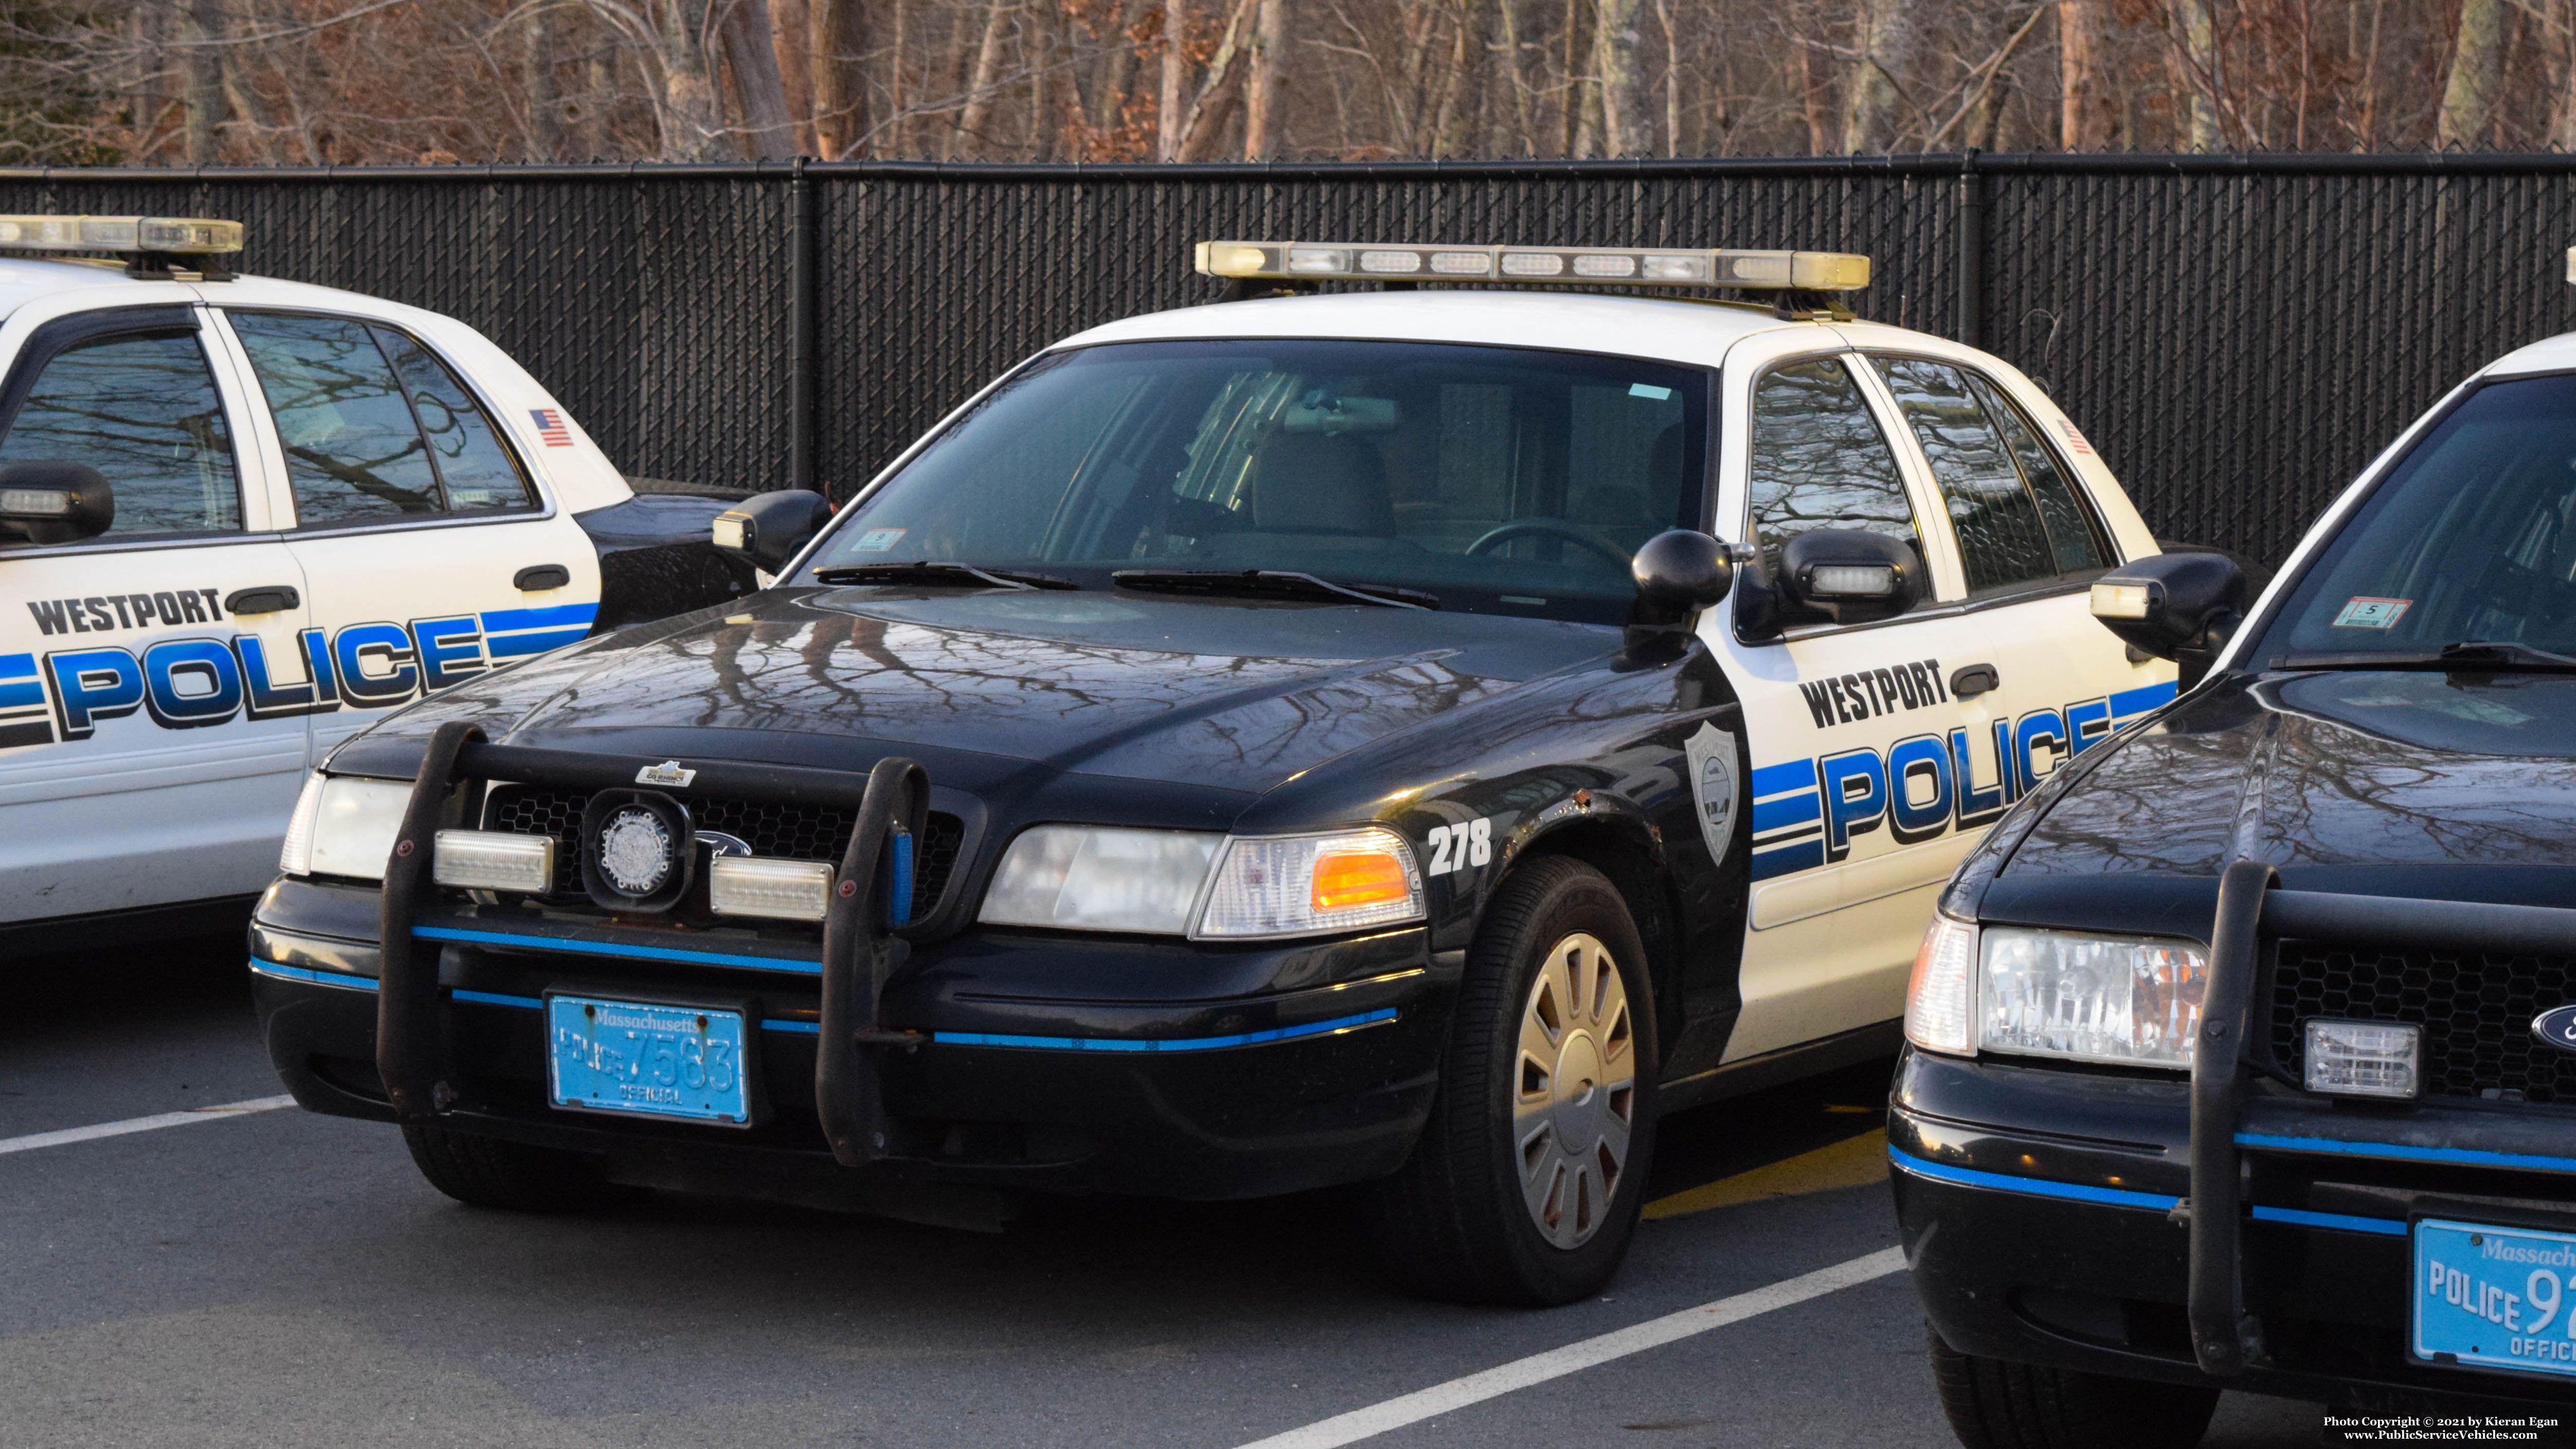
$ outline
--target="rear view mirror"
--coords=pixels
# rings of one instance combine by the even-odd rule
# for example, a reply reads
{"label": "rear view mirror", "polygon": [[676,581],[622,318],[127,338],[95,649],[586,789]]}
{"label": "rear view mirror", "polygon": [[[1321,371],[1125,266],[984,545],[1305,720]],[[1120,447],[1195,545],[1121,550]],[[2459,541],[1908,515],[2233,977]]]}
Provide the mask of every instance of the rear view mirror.
{"label": "rear view mirror", "polygon": [[717,515],[711,524],[712,542],[719,551],[748,562],[764,573],[777,575],[831,517],[831,504],[820,494],[805,490],[780,490],[758,494]]}
{"label": "rear view mirror", "polygon": [[1795,604],[1824,615],[1834,623],[1845,624],[1888,617],[1907,611],[1923,598],[1926,584],[1924,564],[1913,547],[1901,540],[1854,528],[1809,531],[1790,540],[1781,552],[1778,587]]}
{"label": "rear view mirror", "polygon": [[2176,661],[2181,667],[2179,687],[2189,690],[2206,674],[2242,619],[2247,597],[2247,579],[2234,560],[2216,553],[2167,553],[2136,560],[2099,578],[2090,588],[2091,613],[2113,634],[2144,654]]}
{"label": "rear view mirror", "polygon": [[1638,595],[1629,622],[1650,627],[1685,623],[1692,614],[1724,600],[1733,583],[1733,566],[1728,546],[1708,534],[1686,529],[1671,529],[1648,540],[1632,558],[1631,571]]}
{"label": "rear view mirror", "polygon": [[101,473],[86,465],[68,461],[38,460],[0,466],[0,532],[12,533],[38,544],[59,544],[94,537],[107,531],[114,519],[113,487]]}

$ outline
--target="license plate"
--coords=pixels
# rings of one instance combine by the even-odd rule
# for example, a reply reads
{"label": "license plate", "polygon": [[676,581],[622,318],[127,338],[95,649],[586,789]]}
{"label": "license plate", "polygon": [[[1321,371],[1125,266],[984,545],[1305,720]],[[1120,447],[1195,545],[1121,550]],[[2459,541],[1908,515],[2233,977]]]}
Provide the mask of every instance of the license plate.
{"label": "license plate", "polygon": [[2439,1364],[2576,1378],[2576,1235],[2428,1219],[2416,1222],[2413,1237],[2412,1341],[2414,1358]]}
{"label": "license plate", "polygon": [[552,995],[547,998],[551,1101],[555,1107],[625,1113],[737,1125],[749,1123],[749,1100],[744,1071],[745,1018],[740,1012]]}

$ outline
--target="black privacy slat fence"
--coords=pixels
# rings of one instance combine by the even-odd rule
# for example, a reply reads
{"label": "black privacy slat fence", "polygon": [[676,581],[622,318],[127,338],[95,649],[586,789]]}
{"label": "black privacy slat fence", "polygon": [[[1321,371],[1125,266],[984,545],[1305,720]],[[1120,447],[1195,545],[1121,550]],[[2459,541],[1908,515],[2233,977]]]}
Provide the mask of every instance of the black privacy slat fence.
{"label": "black privacy slat fence", "polygon": [[2319,508],[2405,423],[2471,369],[2510,348],[2576,326],[2563,258],[2576,233],[2576,158],[2556,156],[1968,156],[1780,160],[1071,167],[870,164],[0,172],[0,211],[214,215],[247,224],[245,270],[386,296],[464,318],[529,366],[629,473],[743,487],[816,486],[843,498],[982,382],[1067,332],[1142,312],[1209,301],[1217,285],[1191,271],[1192,243],[1220,236],[1482,243],[1795,247],[1866,252],[1877,264],[1862,315],[1977,342],[2039,378],[2117,470],[2158,533],[2279,560]]}

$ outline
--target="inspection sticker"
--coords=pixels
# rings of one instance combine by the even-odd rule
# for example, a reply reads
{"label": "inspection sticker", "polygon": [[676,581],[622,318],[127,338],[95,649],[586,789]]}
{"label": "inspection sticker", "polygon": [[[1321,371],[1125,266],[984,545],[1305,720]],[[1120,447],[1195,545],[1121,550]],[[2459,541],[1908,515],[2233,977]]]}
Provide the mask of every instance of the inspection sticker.
{"label": "inspection sticker", "polygon": [[864,531],[854,545],[854,552],[888,552],[909,532],[907,528],[881,528]]}
{"label": "inspection sticker", "polygon": [[2411,606],[2412,600],[2363,596],[2354,596],[2347,601],[2332,621],[2332,627],[2385,630],[2394,626]]}

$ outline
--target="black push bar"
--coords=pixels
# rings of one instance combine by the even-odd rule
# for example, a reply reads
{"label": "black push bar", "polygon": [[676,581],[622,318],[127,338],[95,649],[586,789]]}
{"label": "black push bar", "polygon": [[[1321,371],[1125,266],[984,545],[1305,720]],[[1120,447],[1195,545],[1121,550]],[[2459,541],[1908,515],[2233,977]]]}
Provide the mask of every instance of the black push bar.
{"label": "black push bar", "polygon": [[918,1046],[919,1035],[881,1030],[878,1005],[887,980],[908,955],[909,945],[892,931],[888,918],[901,916],[895,894],[909,887],[909,861],[898,871],[899,852],[919,835],[926,819],[929,787],[925,768],[909,758],[892,757],[879,761],[868,776],[856,825],[842,861],[824,922],[820,1021],[815,1071],[816,1109],[837,1162],[853,1168],[887,1154],[888,1134],[879,1073],[862,1064],[861,1049]]}

